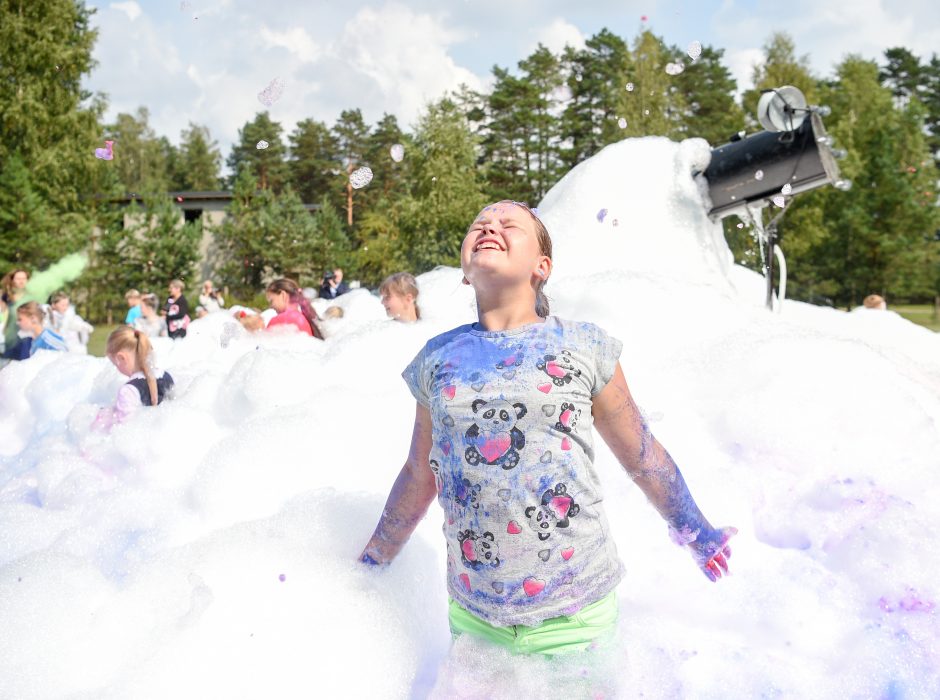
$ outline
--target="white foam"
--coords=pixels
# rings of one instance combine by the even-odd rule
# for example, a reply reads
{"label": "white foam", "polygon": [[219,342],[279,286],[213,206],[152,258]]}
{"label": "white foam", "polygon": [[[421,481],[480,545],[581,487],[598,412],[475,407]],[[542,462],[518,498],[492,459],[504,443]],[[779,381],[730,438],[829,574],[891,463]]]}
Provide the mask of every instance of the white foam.
{"label": "white foam", "polygon": [[428,337],[474,319],[473,295],[456,269],[441,268],[418,277],[423,321],[412,325],[388,321],[377,298],[360,289],[331,302],[345,309],[325,343],[296,334],[238,332],[221,347],[229,313],[215,313],[192,323],[186,341],[157,341],[158,363],[177,379],[175,400],[137,414],[106,437],[89,431],[96,405],[111,402],[123,379],[105,359],[45,353],[0,371],[0,677],[4,696],[23,698],[297,697],[506,697],[558,694],[574,697],[932,697],[940,691],[939,562],[934,554],[940,511],[940,338],[891,313],[838,311],[787,301],[778,315],[763,310],[763,280],[731,264],[719,227],[708,221],[691,171],[703,168],[708,154],[700,140],[676,144],[652,137],[615,144],[568,174],[539,207],[555,242],[555,271],[546,289],[558,315],[594,321],[625,342],[621,361],[632,391],[714,525],[737,525],[731,577],[715,586],[702,576],[598,439],[597,462],[610,522],[629,574],[618,590],[621,618],[615,643],[605,652],[562,660],[518,659],[467,638],[449,646],[440,509],[435,505],[391,569],[376,573],[354,564],[408,450],[415,403],[398,375]]}

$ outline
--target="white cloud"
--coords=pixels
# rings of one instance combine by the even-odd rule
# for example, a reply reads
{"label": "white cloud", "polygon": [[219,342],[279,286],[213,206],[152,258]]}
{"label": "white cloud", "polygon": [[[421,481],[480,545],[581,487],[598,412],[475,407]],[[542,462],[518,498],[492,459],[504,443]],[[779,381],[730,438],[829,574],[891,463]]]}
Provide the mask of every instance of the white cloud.
{"label": "white cloud", "polygon": [[142,10],[138,3],[131,0],[125,2],[111,3],[109,8],[124,12],[132,22],[142,14]]}
{"label": "white cloud", "polygon": [[559,16],[548,25],[543,27],[537,31],[536,40],[531,46],[530,51],[535,49],[538,43],[540,43],[556,54],[562,53],[566,46],[570,46],[575,49],[582,49],[585,45],[585,37],[576,26]]}
{"label": "white cloud", "polygon": [[266,25],[261,27],[261,36],[269,47],[283,47],[303,62],[311,62],[317,59],[320,54],[320,50],[316,44],[303,28],[297,27],[281,32],[269,29]]}
{"label": "white cloud", "polygon": [[753,86],[753,75],[754,67],[762,63],[764,58],[763,50],[759,48],[744,48],[728,51],[724,56],[726,64],[737,84],[738,95]]}

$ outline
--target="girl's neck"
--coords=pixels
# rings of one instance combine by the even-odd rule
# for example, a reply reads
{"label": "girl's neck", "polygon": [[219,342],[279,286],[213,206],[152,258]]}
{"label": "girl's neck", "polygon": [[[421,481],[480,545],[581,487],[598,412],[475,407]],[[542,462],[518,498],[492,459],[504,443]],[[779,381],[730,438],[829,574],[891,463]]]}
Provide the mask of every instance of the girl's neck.
{"label": "girl's neck", "polygon": [[477,301],[479,324],[485,331],[500,331],[509,330],[542,320],[535,312],[535,302],[534,295],[504,290],[496,293],[484,295],[477,293]]}

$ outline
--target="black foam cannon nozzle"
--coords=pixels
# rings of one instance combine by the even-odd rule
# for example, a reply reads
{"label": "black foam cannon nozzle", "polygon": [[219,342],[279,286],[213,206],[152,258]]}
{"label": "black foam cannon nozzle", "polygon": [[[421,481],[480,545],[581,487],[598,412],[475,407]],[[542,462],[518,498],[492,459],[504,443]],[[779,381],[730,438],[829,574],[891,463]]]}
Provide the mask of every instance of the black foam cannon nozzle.
{"label": "black foam cannon nozzle", "polygon": [[792,195],[818,188],[831,183],[842,189],[847,183],[841,179],[831,139],[826,133],[820,116],[815,110],[793,131],[764,131],[744,137],[713,149],[709,165],[703,174],[707,181],[711,207],[707,213],[712,220],[718,220],[734,214],[745,214],[747,206],[756,207],[766,206],[774,196],[780,195],[784,185],[790,184]]}

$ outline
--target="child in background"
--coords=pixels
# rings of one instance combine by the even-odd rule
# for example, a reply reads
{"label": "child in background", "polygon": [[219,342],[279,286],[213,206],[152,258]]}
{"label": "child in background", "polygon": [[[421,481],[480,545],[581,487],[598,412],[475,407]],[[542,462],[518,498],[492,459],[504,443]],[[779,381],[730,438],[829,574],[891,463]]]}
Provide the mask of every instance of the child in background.
{"label": "child in background", "polygon": [[17,310],[17,324],[24,335],[13,349],[12,359],[25,359],[32,356],[39,350],[68,351],[68,347],[63,337],[49,328],[44,327],[45,315],[39,304],[32,300],[21,305]]}
{"label": "child in background", "polygon": [[414,276],[406,272],[400,272],[389,276],[381,283],[379,290],[382,303],[385,308],[388,317],[405,322],[413,322],[420,319],[420,311],[416,302],[419,292]]}
{"label": "child in background", "polygon": [[169,297],[164,307],[168,332],[168,336],[173,339],[185,338],[190,319],[188,312],[188,302],[183,295],[183,284],[181,280],[175,279],[169,283]]}
{"label": "child in background", "polygon": [[125,319],[125,324],[129,325],[133,325],[134,321],[142,315],[142,309],[140,308],[141,298],[141,293],[135,289],[131,289],[126,292],[125,297],[129,309]]}
{"label": "child in background", "polygon": [[6,308],[7,323],[4,332],[4,340],[7,350],[12,351],[18,341],[18,328],[16,318],[16,310],[19,304],[25,301],[25,291],[29,278],[29,273],[22,269],[15,269],[5,274],[0,283],[1,292],[0,299]]}
{"label": "child in background", "polygon": [[50,311],[47,317],[47,326],[64,338],[70,352],[81,354],[87,354],[87,345],[89,337],[93,330],[93,326],[78,316],[74,308],[70,303],[70,298],[65,292],[59,291],[52,296],[50,304]]}
{"label": "child in background", "polygon": [[266,289],[266,296],[271,307],[278,314],[268,322],[267,329],[281,326],[293,326],[303,333],[322,339],[316,323],[318,318],[308,299],[304,296],[300,288],[293,280],[282,278],[273,281]]}
{"label": "child in background", "polygon": [[169,373],[154,369],[152,363],[152,346],[146,334],[125,325],[114,330],[110,335],[107,342],[107,356],[121,374],[129,378],[118,392],[114,405],[100,410],[92,428],[107,430],[113,425],[124,421],[129,416],[144,406],[155,406],[164,401],[175,384]]}
{"label": "child in background", "polygon": [[165,319],[157,313],[158,299],[154,294],[142,295],[140,305],[141,313],[140,317],[133,322],[132,327],[146,334],[148,338],[165,337],[168,335],[167,325]]}
{"label": "child in background", "polygon": [[700,570],[713,582],[727,572],[728,542],[735,528],[714,529],[698,509],[674,461],[652,434],[629,392],[618,358],[622,344],[593,323],[570,321],[551,316],[543,288],[552,270],[551,241],[545,226],[527,206],[505,201],[486,207],[469,228],[460,250],[465,283],[474,287],[480,320],[432,338],[402,374],[417,402],[410,454],[390,493],[377,527],[359,559],[369,565],[388,565],[402,548],[436,495],[444,510],[450,626],[453,634],[472,634],[520,653],[556,654],[587,649],[614,631],[617,617],[616,588],[624,572],[603,509],[603,495],[593,465],[592,423],[630,476],[668,524],[672,540],[688,548]]}

